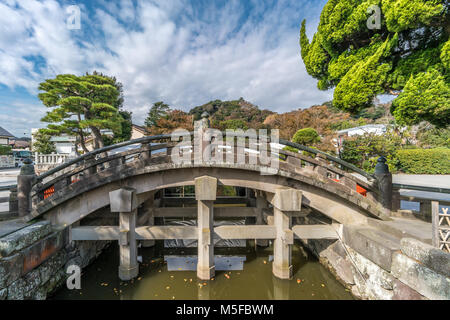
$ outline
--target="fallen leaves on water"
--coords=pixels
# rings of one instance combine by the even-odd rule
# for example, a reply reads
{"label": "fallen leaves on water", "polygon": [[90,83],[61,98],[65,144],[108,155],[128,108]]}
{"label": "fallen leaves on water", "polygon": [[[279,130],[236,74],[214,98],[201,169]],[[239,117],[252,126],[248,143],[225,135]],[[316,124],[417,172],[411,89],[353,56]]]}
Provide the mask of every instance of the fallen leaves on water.
{"label": "fallen leaves on water", "polygon": [[267,261],[265,260],[262,262],[265,264],[267,264]]}
{"label": "fallen leaves on water", "polygon": [[104,286],[108,286],[108,283],[102,283],[99,285]]}
{"label": "fallen leaves on water", "polygon": [[142,280],[142,277],[138,277],[137,279],[138,281]]}
{"label": "fallen leaves on water", "polygon": [[297,283],[300,284],[301,283],[301,279],[297,279]]}
{"label": "fallen leaves on water", "polygon": [[166,286],[166,289],[169,290],[170,288],[170,286]]}
{"label": "fallen leaves on water", "polygon": [[224,276],[228,279],[230,279],[230,276],[229,275],[225,273]]}
{"label": "fallen leaves on water", "polygon": [[325,287],[325,285],[323,284],[320,285],[323,287]]}

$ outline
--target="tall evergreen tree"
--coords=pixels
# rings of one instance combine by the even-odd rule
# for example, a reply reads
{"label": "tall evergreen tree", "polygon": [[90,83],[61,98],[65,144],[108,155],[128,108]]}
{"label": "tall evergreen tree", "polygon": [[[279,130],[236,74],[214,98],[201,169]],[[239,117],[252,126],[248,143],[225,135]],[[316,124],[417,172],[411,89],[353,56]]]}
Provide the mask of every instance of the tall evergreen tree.
{"label": "tall evergreen tree", "polygon": [[165,116],[166,116],[169,110],[169,105],[168,105],[161,101],[157,102],[155,102],[148,112],[148,115],[145,121],[145,126],[150,129],[152,127],[156,126],[159,120]]}
{"label": "tall evergreen tree", "polygon": [[[318,80],[318,89],[325,90],[335,87],[333,105],[338,108],[355,114],[372,105],[373,98],[380,94],[392,94],[398,97],[393,101],[391,110],[399,124],[413,124],[426,120],[438,126],[447,126],[450,122],[450,105],[449,101],[450,87],[450,0],[329,0],[323,9],[318,28],[311,41],[307,38],[305,21],[303,21],[300,32],[301,55],[308,73]],[[378,8],[381,12],[379,29],[369,28],[371,19],[376,19]]]}
{"label": "tall evergreen tree", "polygon": [[123,102],[123,98],[121,92],[121,84],[117,82],[115,78],[102,75],[97,73],[80,76],[76,76],[70,74],[58,75],[53,79],[48,79],[39,85],[39,90],[43,91],[38,96],[45,106],[52,109],[41,120],[49,123],[45,132],[51,135],[65,133],[77,136],[80,144],[85,152],[88,152],[84,141],[89,130],[92,134],[94,139],[94,148],[96,149],[104,146],[104,142],[101,134],[101,129],[109,129],[115,132],[121,133],[121,117],[119,110]]}

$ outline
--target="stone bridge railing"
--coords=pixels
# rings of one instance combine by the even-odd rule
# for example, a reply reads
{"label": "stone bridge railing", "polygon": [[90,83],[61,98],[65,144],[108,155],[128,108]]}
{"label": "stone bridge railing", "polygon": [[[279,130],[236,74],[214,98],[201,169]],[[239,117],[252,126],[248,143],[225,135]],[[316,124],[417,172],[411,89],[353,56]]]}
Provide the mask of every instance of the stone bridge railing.
{"label": "stone bridge railing", "polygon": [[[98,149],[71,160],[38,176],[35,175],[32,167],[29,163],[23,167],[18,178],[18,212],[21,217],[29,215],[33,209],[42,201],[59,195],[62,190],[68,186],[82,181],[84,177],[121,165],[137,160],[148,160],[155,154],[163,153],[170,155],[178,142],[171,141],[172,135],[165,135],[151,136],[124,142]],[[385,196],[389,198],[390,194],[383,194],[383,186],[377,183],[377,177],[369,174],[353,165],[333,156],[318,150],[285,140],[279,139],[278,144],[282,146],[288,146],[302,151],[306,151],[307,155],[280,149],[275,150],[279,155],[280,163],[286,163],[291,168],[305,168],[355,191],[375,202],[381,202]],[[247,161],[252,150],[247,147],[243,147],[234,146],[234,153],[235,159],[240,151],[245,152]],[[132,146],[133,144],[135,148],[114,154],[122,148]],[[193,160],[194,153],[185,148],[185,152],[190,152]],[[243,135],[235,134],[236,139]],[[258,165],[264,166],[259,161]]]}

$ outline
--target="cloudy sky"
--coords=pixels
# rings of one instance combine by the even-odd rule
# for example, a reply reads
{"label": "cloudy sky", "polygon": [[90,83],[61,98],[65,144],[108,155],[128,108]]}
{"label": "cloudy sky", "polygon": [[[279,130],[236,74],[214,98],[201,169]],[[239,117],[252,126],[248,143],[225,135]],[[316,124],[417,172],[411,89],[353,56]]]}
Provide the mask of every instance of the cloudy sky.
{"label": "cloudy sky", "polygon": [[[155,102],[162,100],[174,107],[186,110],[214,99],[228,100],[242,97],[262,107],[281,112],[308,107],[331,99],[332,92],[321,92],[316,87],[316,80],[308,76],[301,60],[298,42],[300,22],[307,18],[308,34],[312,35],[318,23],[325,0],[235,1],[204,0],[198,1],[169,0],[149,1],[128,0],[110,1],[0,0],[0,125],[17,136],[30,135],[30,128],[46,126],[40,120],[46,109],[37,98],[37,84],[60,73],[82,74],[96,70],[115,76],[124,84],[125,108],[133,112],[133,122],[142,124],[149,107]],[[76,29],[73,10],[73,4],[80,10],[80,28]]]}

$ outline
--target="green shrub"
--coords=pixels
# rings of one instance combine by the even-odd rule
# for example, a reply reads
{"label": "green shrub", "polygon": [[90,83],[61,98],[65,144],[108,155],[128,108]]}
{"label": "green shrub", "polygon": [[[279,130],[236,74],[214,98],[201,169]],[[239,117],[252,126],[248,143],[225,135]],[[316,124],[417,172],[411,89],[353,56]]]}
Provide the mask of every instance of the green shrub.
{"label": "green shrub", "polygon": [[12,146],[8,146],[0,145],[0,155],[8,155],[11,151],[12,148],[10,147]]}
{"label": "green shrub", "polygon": [[308,146],[310,146],[321,141],[321,139],[319,135],[315,129],[311,128],[304,128],[297,131],[292,138],[292,142]]}
{"label": "green shrub", "polygon": [[396,154],[398,169],[405,173],[412,174],[450,174],[450,148],[435,148],[433,149],[406,149],[398,150]]}

